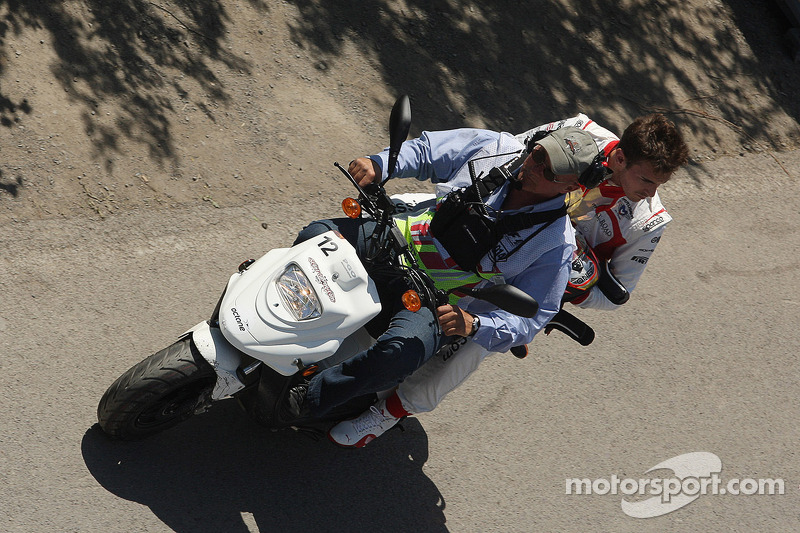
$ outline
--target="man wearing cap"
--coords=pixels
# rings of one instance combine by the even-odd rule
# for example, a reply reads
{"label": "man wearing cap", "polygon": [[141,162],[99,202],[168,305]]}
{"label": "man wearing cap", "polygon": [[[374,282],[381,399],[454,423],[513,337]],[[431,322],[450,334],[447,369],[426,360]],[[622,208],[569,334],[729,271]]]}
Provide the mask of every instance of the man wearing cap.
{"label": "man wearing cap", "polygon": [[[636,285],[666,225],[671,219],[659,201],[656,189],[669,180],[675,170],[688,162],[688,149],[676,127],[662,115],[656,114],[638,118],[626,128],[621,139],[582,114],[571,118],[539,126],[515,137],[521,142],[530,143],[543,133],[566,128],[578,128],[590,134],[599,149],[609,173],[608,180],[596,188],[582,186],[568,194],[567,203],[574,227],[602,261],[607,261],[618,282],[630,292]],[[463,339],[442,352],[444,357],[433,358],[411,375],[391,394],[360,416],[337,424],[329,433],[331,440],[343,446],[361,447],[393,426],[404,416],[433,410],[447,394],[463,383],[491,351],[476,343]],[[614,309],[622,305],[596,286],[582,285],[579,291],[571,284],[563,299],[584,308]],[[552,135],[538,142],[550,152],[557,153],[551,146]]]}
{"label": "man wearing cap", "polygon": [[[578,128],[590,134],[602,154],[609,171],[608,179],[597,188],[582,186],[568,194],[567,203],[573,224],[585,243],[592,248],[600,260],[607,262],[618,283],[626,289],[626,295],[633,291],[667,224],[671,218],[661,204],[656,189],[668,181],[675,170],[688,162],[688,149],[674,125],[662,115],[656,114],[638,118],[626,128],[621,139],[582,114],[571,118],[537,127],[515,137],[521,142],[529,143],[539,135],[563,128]],[[491,351],[476,343],[463,339],[454,343],[439,357],[433,358],[407,378],[394,392],[357,418],[341,422],[329,432],[330,439],[343,446],[360,447],[392,427],[404,416],[433,410],[447,394],[463,383]],[[583,308],[616,309],[623,303],[591,284],[570,285],[563,299]],[[551,147],[553,135],[538,141],[551,152],[558,153]]]}
{"label": "man wearing cap", "polygon": [[[412,213],[398,223],[412,247],[427,252],[420,255],[424,268],[437,282],[457,276],[459,285],[481,286],[500,281],[513,285],[534,297],[539,304],[538,313],[532,318],[524,318],[499,309],[486,302],[454,294],[449,304],[439,307],[435,316],[425,307],[414,314],[381,298],[389,313],[377,334],[376,344],[339,365],[319,372],[307,383],[292,389],[285,411],[287,417],[321,416],[351,398],[392,388],[428,360],[442,345],[463,337],[490,352],[507,351],[512,347],[528,344],[558,311],[567,282],[575,244],[573,230],[565,209],[565,195],[580,188],[579,177],[596,159],[599,151],[591,136],[578,128],[563,128],[528,147],[510,134],[477,129],[462,129],[423,133],[419,138],[406,141],[399,152],[394,178],[410,177],[435,183],[440,201],[448,192],[472,185],[471,171],[478,179],[496,168],[515,160],[523,162],[512,173],[512,179],[495,188],[484,200],[490,215],[499,221],[519,213],[555,213],[543,222],[505,233],[496,245],[480,258],[473,272],[461,269],[440,241],[445,235],[433,235],[430,228],[436,207]],[[349,171],[361,186],[385,178],[388,149],[379,154],[351,161]],[[299,234],[298,242],[336,228],[351,242],[360,239],[362,220],[339,219],[313,222]],[[438,320],[443,335],[437,335],[432,320]]]}

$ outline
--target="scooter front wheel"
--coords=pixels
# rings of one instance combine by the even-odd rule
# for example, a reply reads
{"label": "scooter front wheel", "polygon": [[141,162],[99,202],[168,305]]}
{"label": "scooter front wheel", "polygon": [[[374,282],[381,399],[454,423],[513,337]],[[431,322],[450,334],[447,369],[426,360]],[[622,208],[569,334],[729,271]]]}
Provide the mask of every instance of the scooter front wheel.
{"label": "scooter front wheel", "polygon": [[203,359],[189,338],[185,338],[145,359],[120,376],[108,389],[100,400],[97,411],[99,424],[105,433],[114,438],[122,440],[133,440],[140,439],[172,427],[192,415],[204,397],[208,396],[216,381],[216,373],[209,363]]}

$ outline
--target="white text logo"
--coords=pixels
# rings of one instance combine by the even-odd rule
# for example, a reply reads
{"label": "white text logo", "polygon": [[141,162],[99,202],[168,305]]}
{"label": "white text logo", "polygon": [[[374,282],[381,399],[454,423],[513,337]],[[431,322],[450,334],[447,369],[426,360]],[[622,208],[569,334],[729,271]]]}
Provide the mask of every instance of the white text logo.
{"label": "white text logo", "polygon": [[[589,495],[623,495],[620,506],[626,515],[637,518],[650,518],[660,516],[682,508],[703,495],[765,495],[784,494],[784,479],[731,479],[724,483],[720,477],[722,466],[720,458],[711,452],[694,452],[677,456],[662,462],[647,470],[645,474],[659,470],[671,470],[675,476],[663,478],[620,478],[614,474],[609,479],[566,478],[566,494]],[[625,496],[640,498],[630,502]]]}

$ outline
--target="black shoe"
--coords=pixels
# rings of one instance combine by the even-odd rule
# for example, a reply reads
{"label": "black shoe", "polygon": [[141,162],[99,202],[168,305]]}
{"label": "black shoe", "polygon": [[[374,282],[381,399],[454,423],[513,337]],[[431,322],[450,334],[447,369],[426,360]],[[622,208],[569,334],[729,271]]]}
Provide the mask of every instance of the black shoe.
{"label": "black shoe", "polygon": [[285,422],[308,418],[310,414],[310,406],[306,400],[308,389],[308,383],[300,383],[289,390],[283,406],[281,416]]}

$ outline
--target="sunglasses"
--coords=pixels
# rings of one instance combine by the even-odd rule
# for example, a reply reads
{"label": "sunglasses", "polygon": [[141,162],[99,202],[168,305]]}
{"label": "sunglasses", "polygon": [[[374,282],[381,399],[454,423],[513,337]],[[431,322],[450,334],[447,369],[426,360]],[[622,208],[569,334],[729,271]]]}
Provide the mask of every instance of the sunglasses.
{"label": "sunglasses", "polygon": [[534,163],[538,166],[543,166],[543,175],[546,180],[554,183],[563,184],[569,184],[570,182],[559,181],[556,174],[551,169],[547,162],[547,152],[541,145],[537,145],[531,153],[531,157]]}

